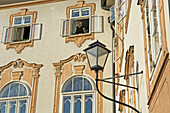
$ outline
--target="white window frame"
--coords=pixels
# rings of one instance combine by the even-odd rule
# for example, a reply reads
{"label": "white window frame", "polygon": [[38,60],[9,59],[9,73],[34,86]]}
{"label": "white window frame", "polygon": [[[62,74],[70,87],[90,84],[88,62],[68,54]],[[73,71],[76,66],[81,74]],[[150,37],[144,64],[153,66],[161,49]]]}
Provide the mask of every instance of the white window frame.
{"label": "white window frame", "polygon": [[[118,0],[117,3],[116,7],[117,6],[116,10],[117,14],[116,17],[117,23],[121,22],[123,19],[124,18],[126,17],[126,11],[127,13],[126,8],[127,3],[126,5],[127,0],[122,0],[122,4],[121,2],[120,6],[118,2],[121,0]],[[122,8],[122,12],[124,13],[120,13],[120,8]],[[120,15],[123,14],[121,18],[119,18],[119,14]]]}
{"label": "white window frame", "polygon": [[[150,83],[152,83],[153,77],[153,76],[158,65],[159,60],[162,53],[162,45],[161,32],[160,23],[159,8],[159,1],[157,0],[145,0],[145,4],[147,4],[148,1],[148,12],[149,16],[148,14],[150,21],[150,35],[151,41],[150,39],[151,47],[148,46],[150,46],[148,36],[148,34],[146,34],[147,38],[148,58],[149,69],[149,73]],[[159,45],[159,50],[157,54],[156,53],[156,39],[157,33],[156,35],[155,29],[158,29],[158,33]],[[158,25],[154,26],[154,19],[156,18],[157,22],[157,24]],[[150,62],[150,52],[152,55],[152,62]],[[156,17],[155,16],[154,18],[154,14],[153,14],[156,9]],[[146,24],[146,28],[147,26],[147,19],[145,17]],[[151,70],[150,66],[152,66],[153,69]],[[156,5],[156,8],[154,8],[154,5]],[[146,5],[144,6],[146,7]]]}
{"label": "white window frame", "polygon": [[[81,7],[83,8],[79,8],[71,9],[70,12],[69,27],[69,36],[79,35],[90,34],[91,32],[91,18],[90,20],[91,14],[91,7]],[[71,31],[72,25],[71,20],[82,20],[83,19],[89,19],[89,32],[88,33],[78,34],[72,34]],[[76,17],[72,17],[72,11],[74,10],[78,10],[79,14],[80,15]],[[83,16],[82,15],[82,10],[84,9],[88,9],[89,11],[89,15]]]}
{"label": "white window frame", "polygon": [[[91,7],[81,7],[83,8],[79,8],[71,9],[70,12],[70,19],[76,18],[87,17],[91,16]],[[76,17],[72,17],[72,11],[74,10],[78,10],[80,15]],[[88,9],[89,11],[89,15],[83,16],[82,15],[82,11],[81,10],[83,9]]]}
{"label": "white window frame", "polygon": [[[32,16],[33,15],[26,15],[24,16],[17,16],[13,18],[13,26],[28,25],[32,24]],[[30,23],[24,23],[24,17],[31,17],[30,19]],[[19,24],[15,25],[15,19],[17,18],[21,18],[21,24]]]}
{"label": "white window frame", "polygon": [[[33,24],[25,24],[24,26],[30,26],[30,35],[28,40],[25,40],[27,41],[34,40],[40,40],[41,39],[41,35],[42,25],[41,23],[37,23]],[[12,43],[25,42],[25,41],[21,41],[15,42],[11,41],[11,39],[12,41],[12,31],[9,35],[9,29],[11,32],[14,28],[12,27],[20,27],[21,26],[22,28],[23,25],[16,25],[18,26],[8,27],[10,26],[5,26],[3,27],[3,31],[1,39],[1,43],[5,43],[4,44],[8,43]],[[11,35],[10,36],[10,37],[7,36]],[[10,39],[8,39],[9,37]],[[9,42],[8,40],[9,40],[10,40]]]}
{"label": "white window frame", "polygon": [[[74,96],[77,95],[81,95],[82,99],[81,97],[82,101],[81,106],[81,113],[85,113],[85,95],[89,95],[91,94],[93,99],[92,102],[92,113],[96,113],[96,101],[97,103],[96,96],[96,92],[94,88],[94,86],[92,82],[89,78],[82,76],[74,76],[76,77],[71,77],[66,80],[66,82],[64,82],[60,89],[62,90],[60,90],[61,94],[60,94],[61,96],[60,101],[60,105],[61,107],[59,108],[59,112],[63,113],[64,104],[63,103],[64,99],[63,101],[64,96],[70,96],[71,98],[70,108],[71,106],[70,110],[70,113],[74,113]],[[76,78],[79,77],[85,78],[89,81],[92,86],[92,90],[88,91],[76,91],[74,92],[75,91],[69,92],[63,92],[63,88],[64,88],[67,82],[68,81],[73,78]],[[84,86],[84,85],[85,84],[81,85]]]}

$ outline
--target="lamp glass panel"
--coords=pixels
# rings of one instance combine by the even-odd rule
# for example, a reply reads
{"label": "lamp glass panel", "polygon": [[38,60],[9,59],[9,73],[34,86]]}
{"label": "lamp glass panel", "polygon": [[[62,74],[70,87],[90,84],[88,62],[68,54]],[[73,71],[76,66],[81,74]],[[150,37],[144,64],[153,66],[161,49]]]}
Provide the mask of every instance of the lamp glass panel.
{"label": "lamp glass panel", "polygon": [[87,56],[89,60],[90,66],[91,67],[97,66],[97,47],[93,47],[95,48],[92,48],[88,50],[87,51]]}
{"label": "lamp glass panel", "polygon": [[105,60],[107,60],[106,57],[107,59],[108,51],[107,50],[101,47],[98,47],[98,65],[102,67],[104,66]]}

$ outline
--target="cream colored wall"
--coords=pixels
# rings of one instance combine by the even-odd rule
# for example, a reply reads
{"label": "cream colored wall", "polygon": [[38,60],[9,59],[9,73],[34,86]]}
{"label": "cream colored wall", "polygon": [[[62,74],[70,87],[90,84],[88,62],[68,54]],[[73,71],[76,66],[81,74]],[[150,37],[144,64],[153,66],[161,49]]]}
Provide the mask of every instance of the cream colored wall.
{"label": "cream colored wall", "polygon": [[[147,100],[147,95],[146,82],[145,65],[144,47],[143,34],[143,25],[141,17],[142,17],[141,13],[141,9],[140,5],[137,5],[137,2],[139,1],[132,0],[131,9],[130,11],[129,22],[127,33],[126,35],[125,33],[124,49],[125,47],[124,52],[123,62],[122,66],[121,75],[124,75],[125,73],[125,64],[126,60],[125,59],[126,55],[126,51],[128,50],[130,46],[134,45],[134,59],[135,73],[136,71],[136,62],[138,62],[139,66],[138,72],[139,70],[139,72],[143,70],[144,73],[138,75],[139,79],[139,96],[136,91],[136,109],[143,113],[148,113]],[[126,80],[122,77],[119,83],[126,84]],[[127,89],[127,88],[119,86],[119,90],[126,89]],[[126,103],[128,102],[127,97],[127,90],[126,91]],[[128,109],[126,106],[126,113],[128,113]],[[119,95],[118,93],[117,99],[119,99]],[[119,108],[117,104],[117,111],[118,109]],[[138,103],[139,101],[139,105]]]}
{"label": "cream colored wall", "polygon": [[[29,12],[30,11],[37,11],[38,13],[36,22],[38,23],[42,23],[43,24],[42,31],[42,39],[34,42],[34,46],[32,47],[27,47],[23,50],[21,54],[17,54],[15,50],[13,49],[6,50],[6,46],[2,42],[0,45],[0,66],[6,65],[8,63],[19,58],[31,63],[43,64],[44,65],[40,71],[40,75],[38,87],[37,103],[36,108],[36,113],[53,113],[54,93],[55,70],[54,68],[52,64],[52,63],[56,63],[71,56],[71,55],[75,55],[77,53],[84,53],[83,49],[93,42],[98,39],[98,40],[107,45],[108,48],[111,49],[111,43],[112,45],[111,38],[111,33],[110,26],[107,21],[107,17],[108,17],[110,13],[101,9],[99,0],[86,0],[86,3],[96,3],[96,9],[95,14],[100,14],[98,15],[104,16],[104,33],[96,33],[95,36],[95,40],[87,40],[83,43],[81,47],[79,49],[77,46],[74,42],[65,43],[65,38],[60,37],[60,23],[61,19],[66,19],[66,7],[69,6],[75,5],[77,4],[77,0],[70,0],[68,1],[58,2],[46,4],[31,6],[27,6],[23,7],[0,10],[0,36],[2,36],[2,30],[3,26],[8,26],[9,24],[9,18],[11,14],[19,13],[21,8],[27,8]],[[104,76],[105,74],[107,78],[111,76],[111,54],[108,59],[107,64],[104,71]],[[104,112],[102,113],[111,113],[112,109],[111,102],[104,100],[103,108]],[[112,94],[110,93],[111,89],[111,85],[104,85],[104,89],[103,91],[106,95],[111,96]]]}

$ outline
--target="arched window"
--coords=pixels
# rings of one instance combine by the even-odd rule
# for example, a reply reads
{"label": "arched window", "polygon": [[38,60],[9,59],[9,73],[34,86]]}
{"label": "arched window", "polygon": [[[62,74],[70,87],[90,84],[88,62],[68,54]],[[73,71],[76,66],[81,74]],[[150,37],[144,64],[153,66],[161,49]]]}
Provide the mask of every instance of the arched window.
{"label": "arched window", "polygon": [[28,107],[30,92],[29,94],[29,89],[24,85],[20,83],[16,82],[12,83],[11,83],[7,85],[1,90],[0,95],[0,113],[28,113]]}
{"label": "arched window", "polygon": [[63,100],[62,105],[63,103],[62,113],[94,113],[95,109],[95,104],[94,100],[95,92],[93,87],[89,80],[83,77],[75,77],[73,78],[72,78],[65,83],[63,87],[62,94]]}

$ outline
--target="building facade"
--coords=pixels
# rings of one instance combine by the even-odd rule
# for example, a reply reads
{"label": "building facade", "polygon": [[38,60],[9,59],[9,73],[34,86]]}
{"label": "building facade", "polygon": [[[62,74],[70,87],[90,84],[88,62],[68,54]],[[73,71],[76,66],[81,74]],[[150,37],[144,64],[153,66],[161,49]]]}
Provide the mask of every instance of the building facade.
{"label": "building facade", "polygon": [[[104,70],[99,72],[99,78],[104,78],[137,73],[143,71],[143,73],[131,76],[116,78],[115,81],[118,85],[113,86],[99,81],[99,88],[104,94],[121,102],[132,106],[142,113],[170,113],[169,104],[170,104],[169,87],[169,81],[170,67],[169,56],[170,40],[168,30],[170,26],[169,5],[170,2],[165,0],[137,0],[139,1],[127,0],[76,0],[11,0],[7,1],[3,0],[0,3],[0,34],[1,38],[0,51],[0,113],[136,113],[133,110],[120,104],[114,103],[105,99],[97,92],[95,82],[95,72],[90,70],[86,56],[83,50],[90,44],[98,40],[107,46],[108,49],[112,50],[112,55],[109,56]],[[136,88],[125,87],[121,85],[128,85]]]}
{"label": "building facade", "polygon": [[[169,78],[168,76],[170,72],[169,67],[169,46],[170,40],[168,31],[169,29],[169,1],[163,0],[140,0],[136,1],[130,0],[117,0],[112,8],[115,10],[115,16],[115,20],[113,20],[113,25],[115,33],[114,36],[114,58],[116,67],[115,70],[115,76],[124,75],[141,72],[143,69],[143,74],[138,74],[131,76],[127,76],[123,78],[116,79],[116,82],[120,84],[115,87],[116,99],[131,106],[135,108],[140,112],[145,113],[159,113],[163,112],[167,113],[170,112],[169,105],[169,84],[168,82]],[[136,112],[129,108],[122,105],[116,104],[116,112],[125,113],[133,113]],[[125,87],[120,85],[123,84],[132,87]]]}

